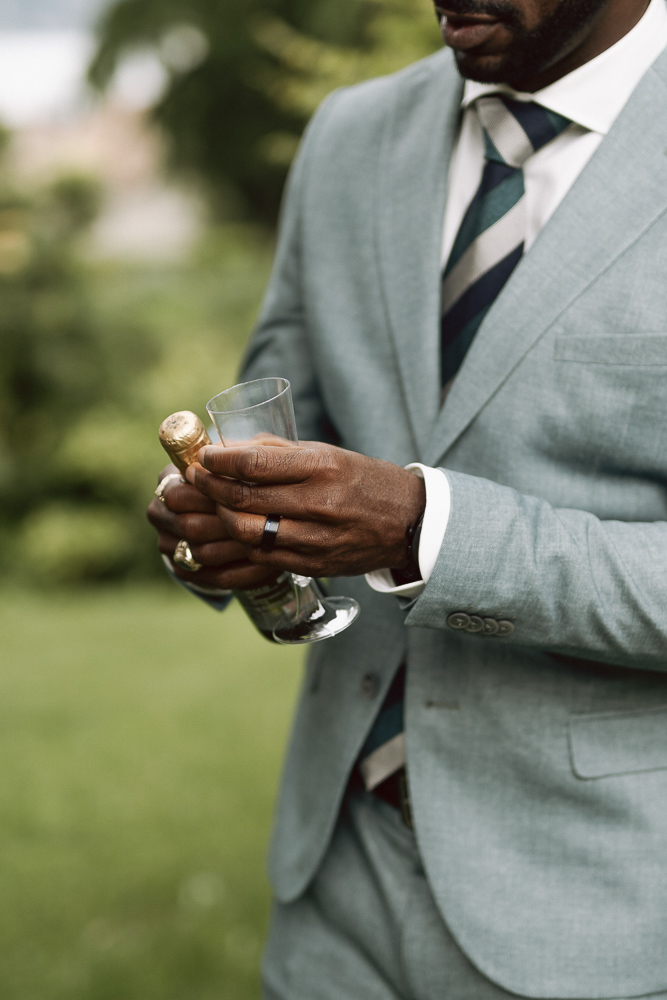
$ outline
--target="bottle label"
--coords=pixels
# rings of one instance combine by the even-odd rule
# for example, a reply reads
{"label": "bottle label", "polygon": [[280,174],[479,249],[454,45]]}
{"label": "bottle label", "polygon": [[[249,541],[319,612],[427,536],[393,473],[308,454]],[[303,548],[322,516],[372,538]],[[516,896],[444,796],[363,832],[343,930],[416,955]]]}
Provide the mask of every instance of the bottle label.
{"label": "bottle label", "polygon": [[272,637],[273,630],[279,619],[286,613],[293,613],[296,609],[296,594],[290,573],[283,573],[276,581],[251,590],[234,591],[234,595],[241,604],[255,626],[267,637]]}

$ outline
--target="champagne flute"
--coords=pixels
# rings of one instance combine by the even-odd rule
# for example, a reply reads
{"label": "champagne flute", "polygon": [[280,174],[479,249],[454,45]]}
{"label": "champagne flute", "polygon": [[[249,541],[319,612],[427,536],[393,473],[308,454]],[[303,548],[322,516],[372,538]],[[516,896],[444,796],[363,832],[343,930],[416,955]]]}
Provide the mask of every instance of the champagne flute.
{"label": "champagne flute", "polygon": [[[298,440],[290,384],[287,379],[275,377],[259,379],[236,385],[214,396],[207,404],[207,410],[219,433],[222,444],[229,446],[250,441],[256,437],[265,438],[268,433],[296,444]],[[273,638],[281,644],[303,644],[319,641],[333,636],[350,626],[359,615],[359,605],[353,598],[342,596],[325,596],[315,578],[290,573],[295,597],[293,609],[282,615],[273,630]]]}

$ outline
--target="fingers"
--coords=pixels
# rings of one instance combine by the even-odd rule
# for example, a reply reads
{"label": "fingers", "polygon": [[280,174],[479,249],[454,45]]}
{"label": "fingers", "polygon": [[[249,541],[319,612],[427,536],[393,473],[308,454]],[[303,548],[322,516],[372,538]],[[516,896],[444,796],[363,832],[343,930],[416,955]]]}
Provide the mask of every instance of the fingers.
{"label": "fingers", "polygon": [[195,559],[202,564],[202,568],[193,573],[173,562],[173,556],[179,540],[178,536],[161,533],[158,540],[158,546],[161,553],[169,557],[173,572],[182,580],[203,586],[226,590],[243,590],[258,586],[276,577],[278,572],[270,567],[251,563],[245,556],[246,552],[244,547],[233,541],[227,541],[218,545],[190,546]]}
{"label": "fingers", "polygon": [[[162,490],[164,501],[154,497],[147,511],[148,519],[158,531],[158,550],[170,559],[173,571],[180,579],[206,587],[228,590],[243,590],[259,586],[274,579],[278,573],[275,569],[250,562],[247,557],[247,549],[239,542],[231,538],[228,529],[216,515],[216,504],[192,485],[173,478]],[[203,567],[193,574],[172,561],[177,544],[182,538],[187,541],[196,560]],[[160,474],[160,480],[177,470],[171,465]]]}
{"label": "fingers", "polygon": [[195,513],[178,515],[172,512],[156,499],[149,507],[147,513],[148,519],[158,532],[163,532],[174,535],[178,538],[182,538],[193,544],[202,544],[226,539],[230,537],[227,529],[215,514],[205,514]]}
{"label": "fingers", "polygon": [[[231,537],[244,547],[248,558],[254,561],[265,561],[264,557],[271,554],[262,552],[260,548],[267,520],[267,515],[241,514],[219,505],[218,516]],[[281,517],[273,551],[286,550],[291,553],[310,552],[326,546],[328,539],[334,534],[333,530],[320,524],[302,522]],[[340,530],[335,533],[340,543],[343,534]]]}
{"label": "fingers", "polygon": [[181,536],[190,543],[196,545],[225,540],[230,537],[228,531],[225,526],[215,514],[200,514],[199,513],[178,515],[177,520]]}
{"label": "fingers", "polygon": [[[231,563],[247,560],[247,550],[242,544],[230,539],[222,541],[211,542],[202,544],[188,543],[195,560],[203,565],[215,567],[221,567]],[[166,532],[161,532],[158,537],[158,548],[161,553],[172,558],[177,545],[181,539],[176,535]]]}
{"label": "fingers", "polygon": [[[239,514],[221,505],[218,508],[218,517],[230,536],[244,546],[256,547],[260,545],[267,519],[266,515],[244,514]],[[275,545],[278,546],[278,537],[280,537],[281,547],[284,547],[288,523],[285,519],[281,518]]]}
{"label": "fingers", "polygon": [[263,515],[274,512],[279,512],[285,516],[307,520],[316,515],[321,516],[321,505],[322,490],[317,488],[312,489],[306,493],[301,484],[291,485],[263,485],[250,483],[235,479],[219,477],[198,466],[195,472],[197,488],[207,493],[211,500],[232,510]]}
{"label": "fingers", "polygon": [[203,565],[212,566],[223,566],[235,562],[247,560],[247,549],[242,543],[229,539],[229,540],[189,545],[195,560]]}
{"label": "fingers", "polygon": [[177,513],[193,512],[214,513],[214,505],[209,498],[205,496],[197,489],[189,483],[179,481],[175,479],[166,484],[162,492],[165,501],[159,501],[170,510]]}
{"label": "fingers", "polygon": [[231,564],[225,567],[204,567],[193,574],[173,563],[173,570],[176,576],[183,580],[200,586],[225,590],[241,590],[252,589],[277,578],[280,572],[270,567],[255,564],[245,561]]}
{"label": "fingers", "polygon": [[[227,447],[219,445],[207,446],[199,451],[199,466],[218,476],[223,476],[254,483],[280,483],[293,484],[307,480],[327,456],[326,449],[305,448],[298,445],[286,446],[253,444],[246,447]],[[188,469],[187,478],[199,488],[198,463]]]}
{"label": "fingers", "polygon": [[[219,475],[208,471],[197,463],[190,467],[188,474],[198,491],[206,495],[212,500],[233,510],[266,515],[273,512],[279,512],[284,516],[304,520],[326,520],[330,514],[334,515],[336,507],[336,477],[329,468],[329,456],[325,453],[318,458],[309,455],[304,461],[300,459],[289,472],[277,470],[273,473],[276,477],[275,481],[261,482]],[[297,479],[297,472],[304,479]]]}
{"label": "fingers", "polygon": [[[177,515],[188,514],[206,514],[215,516],[215,504],[189,483],[174,478],[167,482],[162,491],[162,500],[158,497],[152,500],[147,511],[148,520],[158,531],[165,530],[186,537],[187,525],[180,522]],[[159,479],[162,483],[166,477],[176,473],[175,466],[167,466],[160,474]],[[224,536],[216,535],[211,536],[209,532],[197,540],[205,541]]]}

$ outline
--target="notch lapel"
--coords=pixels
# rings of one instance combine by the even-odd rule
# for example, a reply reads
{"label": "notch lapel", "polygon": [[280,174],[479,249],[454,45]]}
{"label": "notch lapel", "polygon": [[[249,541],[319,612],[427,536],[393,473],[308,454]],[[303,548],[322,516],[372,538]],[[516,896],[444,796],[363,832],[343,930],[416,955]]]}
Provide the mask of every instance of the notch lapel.
{"label": "notch lapel", "polygon": [[525,356],[528,351],[577,297],[667,209],[667,94],[667,55],[662,55],[642,79],[615,124],[510,279],[485,318],[469,350],[437,420],[423,462],[435,466]]}
{"label": "notch lapel", "polygon": [[422,78],[399,92],[386,133],[380,162],[377,249],[387,320],[402,384],[404,399],[419,457],[424,451],[439,410],[439,350],[440,260],[448,164],[457,129],[462,85],[450,53],[444,50],[421,65]]}

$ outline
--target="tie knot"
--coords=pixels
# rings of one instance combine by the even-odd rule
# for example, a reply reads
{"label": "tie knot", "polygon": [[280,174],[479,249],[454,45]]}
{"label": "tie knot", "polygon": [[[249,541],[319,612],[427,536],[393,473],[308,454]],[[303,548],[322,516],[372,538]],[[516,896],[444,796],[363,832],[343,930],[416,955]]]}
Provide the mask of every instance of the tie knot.
{"label": "tie knot", "polygon": [[487,159],[496,161],[518,169],[522,167],[527,159],[566,129],[571,124],[570,120],[533,102],[520,102],[503,94],[479,98],[476,103],[477,112],[484,132]]}

